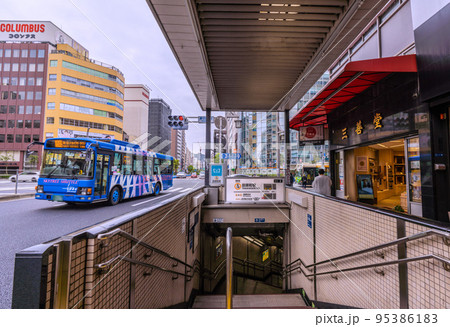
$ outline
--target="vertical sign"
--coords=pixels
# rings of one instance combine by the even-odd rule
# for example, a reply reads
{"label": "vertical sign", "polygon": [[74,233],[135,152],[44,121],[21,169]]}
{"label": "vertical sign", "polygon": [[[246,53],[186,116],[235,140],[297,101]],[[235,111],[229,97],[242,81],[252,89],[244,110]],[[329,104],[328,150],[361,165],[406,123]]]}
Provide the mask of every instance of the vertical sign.
{"label": "vertical sign", "polygon": [[312,216],[309,214],[307,214],[307,226],[310,228],[312,228]]}

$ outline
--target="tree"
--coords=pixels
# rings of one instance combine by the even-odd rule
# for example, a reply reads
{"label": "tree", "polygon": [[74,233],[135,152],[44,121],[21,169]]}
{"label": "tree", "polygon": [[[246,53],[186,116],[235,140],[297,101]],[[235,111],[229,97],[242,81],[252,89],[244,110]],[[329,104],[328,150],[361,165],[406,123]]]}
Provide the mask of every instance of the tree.
{"label": "tree", "polygon": [[174,159],[173,165],[174,169],[174,170],[177,174],[178,170],[180,163],[178,159]]}
{"label": "tree", "polygon": [[[0,155],[0,162],[4,162],[13,161],[14,159],[12,154],[8,154],[6,151],[4,154]],[[8,174],[8,165],[5,166],[6,170],[6,174]]]}
{"label": "tree", "polygon": [[218,152],[216,155],[215,153],[214,159],[214,163],[220,163],[220,156]]}
{"label": "tree", "polygon": [[192,172],[194,169],[195,168],[191,165],[189,165],[188,168],[188,172],[191,173],[192,173]]}
{"label": "tree", "polygon": [[31,165],[35,168],[37,164],[38,160],[38,156],[33,154],[34,155],[30,155],[28,158],[29,161]]}

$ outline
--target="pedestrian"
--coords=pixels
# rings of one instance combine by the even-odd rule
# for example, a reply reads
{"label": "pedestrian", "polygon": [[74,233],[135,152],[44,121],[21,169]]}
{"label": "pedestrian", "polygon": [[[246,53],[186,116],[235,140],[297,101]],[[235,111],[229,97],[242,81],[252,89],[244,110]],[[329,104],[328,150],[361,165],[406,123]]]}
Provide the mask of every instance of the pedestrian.
{"label": "pedestrian", "polygon": [[307,184],[307,175],[308,174],[304,173],[302,178],[302,182],[303,188],[306,188]]}
{"label": "pedestrian", "polygon": [[324,175],[324,169],[319,169],[319,176],[315,177],[315,178],[312,184],[313,190],[314,192],[325,195],[330,196],[331,196],[331,187],[332,183],[331,179],[327,176]]}

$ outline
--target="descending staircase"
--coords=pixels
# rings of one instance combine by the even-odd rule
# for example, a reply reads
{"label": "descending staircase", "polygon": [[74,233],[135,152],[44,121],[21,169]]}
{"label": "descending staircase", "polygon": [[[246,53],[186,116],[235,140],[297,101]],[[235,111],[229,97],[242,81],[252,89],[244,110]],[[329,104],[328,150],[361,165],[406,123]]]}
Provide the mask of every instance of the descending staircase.
{"label": "descending staircase", "polygon": [[[238,309],[256,309],[260,308],[289,309],[306,309],[310,308],[305,303],[300,294],[253,294],[251,295],[233,295],[233,308]],[[195,298],[192,308],[195,309],[226,309],[226,295],[202,295]]]}

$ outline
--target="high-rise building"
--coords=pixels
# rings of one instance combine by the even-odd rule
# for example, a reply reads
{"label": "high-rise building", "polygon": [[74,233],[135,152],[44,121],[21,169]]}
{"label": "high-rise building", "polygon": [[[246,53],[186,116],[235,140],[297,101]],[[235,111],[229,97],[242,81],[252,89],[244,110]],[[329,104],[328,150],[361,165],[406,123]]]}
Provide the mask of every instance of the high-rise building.
{"label": "high-rise building", "polygon": [[148,131],[148,117],[150,89],[146,86],[141,84],[125,84],[124,111],[124,132],[126,132],[129,138],[129,142],[132,142],[137,139],[140,141],[146,138],[146,134]]}
{"label": "high-rise building", "polygon": [[162,99],[150,99],[149,103],[148,120],[149,145],[152,151],[158,152],[160,153],[169,154],[171,150],[171,129],[167,122],[169,122],[168,118],[172,113],[170,106]]}
{"label": "high-rise building", "polygon": [[34,152],[29,155],[25,154],[27,147],[32,141],[43,141],[48,137],[67,136],[71,137],[85,135],[90,128],[90,135],[122,139],[123,101],[123,76],[116,68],[90,59],[88,51],[51,22],[45,21],[32,22],[18,21],[0,21],[0,171],[8,167],[18,169],[37,169],[41,162],[42,149],[31,147]]}

